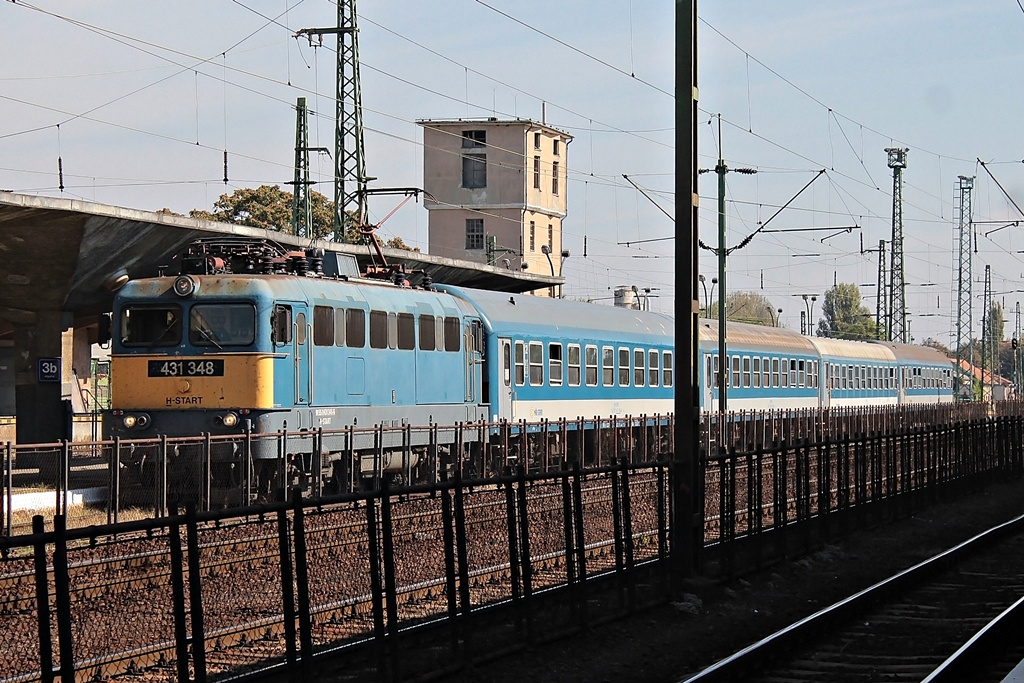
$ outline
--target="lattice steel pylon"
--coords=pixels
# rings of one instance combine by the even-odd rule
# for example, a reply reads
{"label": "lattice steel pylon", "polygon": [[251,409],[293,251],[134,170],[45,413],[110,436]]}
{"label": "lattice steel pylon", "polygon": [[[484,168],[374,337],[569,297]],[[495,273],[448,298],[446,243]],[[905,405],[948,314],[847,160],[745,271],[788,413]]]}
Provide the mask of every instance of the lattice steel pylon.
{"label": "lattice steel pylon", "polygon": [[294,235],[301,237],[313,237],[311,206],[310,202],[309,191],[308,124],[306,101],[305,97],[298,97],[296,107],[296,137],[293,188],[292,219],[292,231]]}
{"label": "lattice steel pylon", "polygon": [[335,203],[334,230],[334,241],[343,241],[346,224],[364,225],[366,221],[366,178],[359,64],[356,0],[337,0],[337,27],[301,29],[295,35],[306,35],[312,44],[313,36],[318,36],[321,43],[323,35],[335,34],[337,38],[337,71],[334,198]]}
{"label": "lattice steel pylon", "polygon": [[972,313],[972,253],[971,249],[972,223],[972,194],[974,177],[959,176],[956,191],[958,219],[957,307],[954,313],[956,329],[956,352],[958,387],[956,395],[961,400],[968,400],[972,397],[973,375],[963,369],[962,360],[973,364],[972,331],[973,326]]}
{"label": "lattice steel pylon", "polygon": [[888,155],[888,166],[893,169],[893,195],[890,280],[886,336],[888,340],[903,343],[909,343],[910,338],[907,320],[905,297],[905,281],[903,241],[902,182],[902,171],[906,167],[908,148],[885,148]]}

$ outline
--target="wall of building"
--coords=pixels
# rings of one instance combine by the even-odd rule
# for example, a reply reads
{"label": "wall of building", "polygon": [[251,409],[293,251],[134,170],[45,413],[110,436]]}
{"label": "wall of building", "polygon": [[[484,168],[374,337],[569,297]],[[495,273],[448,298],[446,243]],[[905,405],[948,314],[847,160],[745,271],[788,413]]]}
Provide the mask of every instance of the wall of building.
{"label": "wall of building", "polygon": [[[489,257],[486,237],[492,237],[496,248],[490,258],[491,264],[545,274],[561,275],[562,219],[566,213],[567,186],[566,182],[567,148],[571,137],[561,131],[530,121],[420,121],[424,131],[424,189],[437,200],[424,202],[429,211],[429,250],[431,254],[486,263]],[[465,155],[486,156],[486,186],[478,188],[463,187],[463,159]],[[468,219],[483,220],[484,239],[471,245],[467,237]],[[481,146],[464,145],[466,131],[483,131],[487,141]],[[550,248],[551,261],[543,251],[545,244]]]}

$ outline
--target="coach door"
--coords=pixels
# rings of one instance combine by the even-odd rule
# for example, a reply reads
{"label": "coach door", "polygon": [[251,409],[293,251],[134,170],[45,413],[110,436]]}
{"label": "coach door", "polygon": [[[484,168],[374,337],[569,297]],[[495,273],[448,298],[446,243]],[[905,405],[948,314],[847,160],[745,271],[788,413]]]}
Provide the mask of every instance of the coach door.
{"label": "coach door", "polygon": [[305,306],[296,305],[294,319],[295,323],[293,351],[294,355],[296,404],[308,405],[310,401],[311,387],[310,339],[311,333],[311,322],[307,318],[307,310]]}
{"label": "coach door", "polygon": [[500,350],[500,375],[496,393],[498,402],[496,418],[502,418],[511,419],[512,415],[512,341],[507,338],[500,338],[499,342]]}

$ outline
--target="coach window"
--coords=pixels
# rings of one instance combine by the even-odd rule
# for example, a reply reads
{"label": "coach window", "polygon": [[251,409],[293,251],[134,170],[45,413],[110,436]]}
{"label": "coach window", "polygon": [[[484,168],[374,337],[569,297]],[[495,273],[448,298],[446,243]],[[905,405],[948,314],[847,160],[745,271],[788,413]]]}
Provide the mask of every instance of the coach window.
{"label": "coach window", "polygon": [[318,346],[333,346],[335,333],[334,328],[334,308],[326,306],[314,306],[313,343]]}
{"label": "coach window", "polygon": [[798,387],[797,380],[797,359],[790,359],[789,364],[789,385],[794,388]]}
{"label": "coach window", "polygon": [[444,317],[444,350],[450,352],[458,352],[461,348],[461,337],[460,320],[456,317]]}
{"label": "coach window", "polygon": [[529,342],[529,359],[530,385],[537,386],[543,385],[544,381],[543,362],[543,344],[540,342]]}
{"label": "coach window", "polygon": [[435,319],[433,315],[425,314],[419,316],[419,350],[430,351],[435,350],[436,333],[435,330]]}
{"label": "coach window", "polygon": [[610,347],[602,347],[602,384],[605,386],[613,386],[614,382],[614,348]]}
{"label": "coach window", "polygon": [[525,383],[525,344],[521,341],[516,341],[514,347],[514,359],[515,381],[516,386],[523,386]]}
{"label": "coach window", "polygon": [[414,316],[409,313],[397,313],[398,341],[398,348],[402,350],[411,350],[415,348],[415,331]]}
{"label": "coach window", "polygon": [[742,356],[742,370],[743,374],[742,379],[744,388],[751,388],[751,358],[747,356]]}
{"label": "coach window", "polygon": [[673,359],[671,351],[663,351],[662,354],[662,385],[667,388],[673,386]]}
{"label": "coach window", "polygon": [[719,357],[716,353],[713,357],[713,384],[714,388],[719,388],[720,384],[720,370]]}
{"label": "coach window", "polygon": [[740,358],[739,356],[734,355],[729,357],[732,365],[732,377],[730,386],[737,388],[741,386],[740,381],[741,381]]}
{"label": "coach window", "polygon": [[346,309],[346,346],[354,348],[363,348],[366,343],[366,320],[365,311],[361,309]]}
{"label": "coach window", "polygon": [[334,312],[335,329],[334,333],[335,337],[335,344],[338,346],[345,346],[345,309],[341,308],[336,308]]}
{"label": "coach window", "polygon": [[549,381],[552,386],[559,386],[562,384],[562,352],[563,346],[559,343],[550,343],[548,346],[549,373]]}
{"label": "coach window", "polygon": [[656,387],[659,385],[659,355],[657,350],[648,350],[648,374],[649,386]]}
{"label": "coach window", "polygon": [[597,386],[598,382],[598,347],[589,345],[585,347],[585,381],[587,386]]}
{"label": "coach window", "polygon": [[629,386],[630,380],[630,353],[628,348],[618,348],[618,382],[619,386]]}
{"label": "coach window", "polygon": [[771,379],[770,365],[770,361],[768,357],[762,357],[762,386],[765,388],[769,388]]}
{"label": "coach window", "polygon": [[570,386],[579,386],[581,382],[581,353],[579,344],[570,344],[568,347],[568,382]]}
{"label": "coach window", "polygon": [[788,359],[782,357],[779,361],[780,365],[779,386],[782,388],[788,388]]}
{"label": "coach window", "polygon": [[510,347],[506,342],[501,345],[502,352],[502,369],[504,386],[509,387],[511,384],[511,351]]}
{"label": "coach window", "polygon": [[645,351],[642,349],[633,349],[633,364],[634,386],[641,387],[645,385],[646,366],[645,359]]}
{"label": "coach window", "polygon": [[760,388],[761,384],[760,380],[761,378],[760,358],[755,356],[752,360],[752,386],[755,388]]}
{"label": "coach window", "polygon": [[771,386],[774,388],[778,388],[780,385],[779,372],[779,358],[771,358],[771,369],[772,379]]}

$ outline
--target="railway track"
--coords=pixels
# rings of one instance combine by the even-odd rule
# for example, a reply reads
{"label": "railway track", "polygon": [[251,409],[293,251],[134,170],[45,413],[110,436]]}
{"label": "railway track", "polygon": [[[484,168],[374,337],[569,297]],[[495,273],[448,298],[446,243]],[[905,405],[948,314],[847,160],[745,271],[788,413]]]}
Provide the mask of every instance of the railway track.
{"label": "railway track", "polygon": [[[688,683],[705,683],[741,680],[755,682],[843,681],[852,683],[875,681],[1000,681],[1024,656],[1024,652],[1001,645],[997,638],[979,638],[976,634],[996,628],[989,625],[1024,596],[1024,517],[1018,517],[810,616],[754,644],[684,681]],[[968,678],[963,677],[966,658],[970,658]]]}

